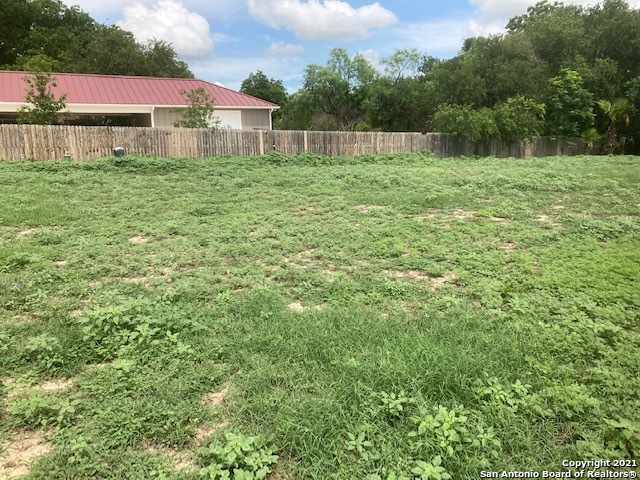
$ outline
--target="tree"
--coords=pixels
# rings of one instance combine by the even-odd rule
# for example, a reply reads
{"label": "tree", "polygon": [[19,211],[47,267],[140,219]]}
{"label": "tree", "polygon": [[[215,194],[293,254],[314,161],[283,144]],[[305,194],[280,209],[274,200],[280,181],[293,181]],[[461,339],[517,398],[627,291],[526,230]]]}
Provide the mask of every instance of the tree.
{"label": "tree", "polygon": [[454,134],[454,135],[466,137],[474,141],[485,140],[497,135],[498,131],[493,111],[488,108],[474,109],[469,106],[443,104],[438,108],[433,117],[432,124],[435,131]]}
{"label": "tree", "polygon": [[392,55],[381,61],[385,68],[387,74],[394,84],[401,79],[407,77],[414,77],[417,75],[424,63],[424,58],[417,49],[396,49]]}
{"label": "tree", "polygon": [[178,59],[177,55],[171,44],[163,40],[152,39],[143,44],[136,44],[143,59],[143,68],[138,69],[136,74],[146,76],[176,78],[193,78],[194,76],[185,62]]}
{"label": "tree", "polygon": [[189,103],[188,107],[172,109],[173,113],[181,113],[182,118],[174,122],[174,127],[193,128],[210,128],[217,129],[220,125],[220,119],[214,116],[214,98],[206,92],[204,88],[200,87],[190,91],[182,90],[180,92]]}
{"label": "tree", "polygon": [[281,80],[269,79],[260,69],[255,73],[251,73],[241,84],[240,92],[265,100],[280,106],[284,106],[288,100],[288,96],[285,88]]}
{"label": "tree", "polygon": [[612,154],[617,150],[619,145],[618,136],[618,131],[617,127],[620,122],[629,122],[629,101],[625,98],[617,98],[612,101],[606,100],[599,100],[597,103],[609,121],[607,128],[606,138],[606,142],[603,148],[603,154]]}
{"label": "tree", "polygon": [[559,75],[550,79],[549,84],[550,92],[547,104],[548,109],[547,126],[549,134],[555,138],[578,137],[580,133],[592,126],[594,121],[593,106],[594,102],[592,94],[583,87],[583,82],[578,72],[568,69],[562,69]]}
{"label": "tree", "polygon": [[138,43],[132,34],[116,26],[100,24],[77,7],[67,7],[61,0],[1,0],[0,5],[0,69],[27,70],[40,66],[40,71],[176,77],[193,77],[186,63],[179,60],[171,45],[161,40],[152,40],[146,43]]}
{"label": "tree", "polygon": [[273,116],[274,125],[279,125],[281,122],[283,111],[287,104],[289,99],[287,92],[281,80],[270,79],[259,69],[256,73],[251,73],[241,84],[240,92],[265,100],[280,106],[281,108],[274,111]]}
{"label": "tree", "polygon": [[310,95],[303,91],[299,91],[290,96],[285,106],[279,110],[280,118],[278,128],[289,130],[302,130],[311,129],[314,125],[314,117],[317,113],[317,109]]}
{"label": "tree", "polygon": [[627,138],[627,142],[625,144],[625,148],[629,153],[638,154],[640,153],[640,76],[639,76],[627,82],[624,86],[624,96],[629,99],[629,112],[630,120],[629,125],[623,125],[621,129]]}
{"label": "tree", "polygon": [[338,48],[332,50],[326,66],[310,65],[306,67],[302,90],[309,95],[310,102],[318,113],[324,113],[333,123],[337,130],[354,130],[357,124],[365,118],[364,103],[368,95],[368,91],[377,74],[371,63],[360,54],[350,58],[346,50]]}
{"label": "tree", "polygon": [[23,76],[23,79],[28,85],[25,96],[25,102],[32,104],[32,106],[23,106],[18,111],[18,123],[49,125],[62,124],[63,120],[60,117],[60,113],[66,106],[66,94],[61,94],[57,100],[51,89],[57,87],[57,83],[50,73],[34,73],[32,77]]}
{"label": "tree", "polygon": [[545,108],[544,104],[537,103],[522,96],[516,96],[494,107],[494,115],[498,132],[503,139],[510,141],[528,141],[533,137],[537,137],[541,135],[544,129],[545,117]]}

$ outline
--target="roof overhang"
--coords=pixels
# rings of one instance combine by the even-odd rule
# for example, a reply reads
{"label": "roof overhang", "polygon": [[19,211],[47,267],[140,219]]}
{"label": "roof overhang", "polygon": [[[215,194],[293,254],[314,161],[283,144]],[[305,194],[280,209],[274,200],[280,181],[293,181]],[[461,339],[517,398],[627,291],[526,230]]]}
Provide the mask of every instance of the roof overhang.
{"label": "roof overhang", "polygon": [[[82,114],[120,115],[139,113],[151,113],[157,108],[186,108],[186,105],[138,105],[104,104],[80,104],[68,103],[63,113]],[[280,108],[279,106],[215,106],[215,110],[274,110]],[[11,102],[0,102],[0,113],[15,113],[22,107],[26,105],[25,103]]]}

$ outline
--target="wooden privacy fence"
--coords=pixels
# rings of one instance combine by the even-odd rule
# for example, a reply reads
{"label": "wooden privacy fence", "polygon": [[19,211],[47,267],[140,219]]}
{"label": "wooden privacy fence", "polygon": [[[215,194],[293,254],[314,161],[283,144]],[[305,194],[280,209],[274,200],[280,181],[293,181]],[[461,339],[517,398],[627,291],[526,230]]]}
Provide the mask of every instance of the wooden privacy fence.
{"label": "wooden privacy fence", "polygon": [[169,158],[176,157],[209,158],[222,155],[245,156],[257,156],[273,150],[287,154],[307,152],[328,156],[350,156],[366,154],[430,151],[440,158],[462,156],[533,157],[580,154],[585,152],[584,143],[580,140],[571,141],[536,138],[529,143],[519,142],[509,143],[497,139],[485,142],[475,142],[448,134],[434,133],[338,132],[306,131],[265,131],[162,128],[63,126],[14,125],[0,125],[0,160],[23,160],[28,159],[43,160],[60,159],[68,153],[73,160],[84,161],[91,158],[111,156],[115,147],[123,147],[127,153]]}

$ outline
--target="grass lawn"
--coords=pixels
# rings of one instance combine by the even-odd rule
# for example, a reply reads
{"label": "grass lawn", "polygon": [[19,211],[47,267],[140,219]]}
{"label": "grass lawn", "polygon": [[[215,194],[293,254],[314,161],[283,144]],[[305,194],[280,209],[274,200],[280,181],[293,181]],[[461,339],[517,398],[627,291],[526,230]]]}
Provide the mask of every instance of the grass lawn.
{"label": "grass lawn", "polygon": [[0,163],[0,477],[139,479],[473,479],[504,471],[568,471],[563,460],[630,460],[607,470],[635,475],[640,449],[640,161],[638,157],[563,157],[539,159],[437,159],[418,154],[331,158],[271,154],[257,158],[174,159],[132,158],[99,160],[84,163]]}

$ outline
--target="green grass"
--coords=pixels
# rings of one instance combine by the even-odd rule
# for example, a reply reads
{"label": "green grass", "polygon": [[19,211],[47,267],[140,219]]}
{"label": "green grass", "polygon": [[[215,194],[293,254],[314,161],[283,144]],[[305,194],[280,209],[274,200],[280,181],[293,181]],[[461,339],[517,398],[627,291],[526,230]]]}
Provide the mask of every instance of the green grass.
{"label": "green grass", "polygon": [[81,164],[24,162],[0,164],[0,379],[0,466],[12,454],[12,443],[26,435],[40,435],[50,448],[31,467],[30,478],[163,478],[180,479],[221,478],[325,479],[480,478],[480,472],[563,470],[562,460],[637,459],[640,452],[640,163],[637,157],[563,157],[539,159],[436,159],[426,154],[369,156],[333,159],[310,155],[288,156],[275,153],[257,158],[174,159],[132,158],[99,160]]}

